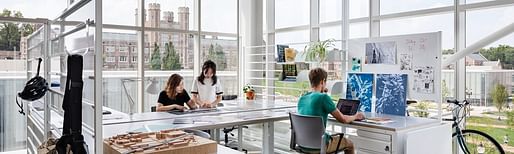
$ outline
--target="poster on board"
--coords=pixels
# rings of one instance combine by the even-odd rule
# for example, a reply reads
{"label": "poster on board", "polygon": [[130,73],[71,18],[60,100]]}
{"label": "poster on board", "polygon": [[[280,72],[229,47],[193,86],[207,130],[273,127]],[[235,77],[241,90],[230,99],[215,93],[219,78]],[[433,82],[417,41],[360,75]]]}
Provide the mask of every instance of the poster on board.
{"label": "poster on board", "polygon": [[397,48],[396,42],[392,41],[387,41],[389,42],[382,42],[366,43],[366,64],[396,64],[396,60]]}
{"label": "poster on board", "polygon": [[417,66],[413,71],[413,91],[419,93],[430,94],[434,92],[434,71],[432,67],[430,66]]}
{"label": "poster on board", "polygon": [[391,114],[395,115],[404,116],[405,115],[406,105],[407,85],[408,81],[407,74],[377,74],[376,77],[377,78],[376,85],[376,96],[377,100],[375,106],[375,112],[378,113]]}
{"label": "poster on board", "polygon": [[400,54],[400,70],[412,70],[412,54],[408,53],[403,53],[405,54]]}
{"label": "poster on board", "polygon": [[366,112],[371,112],[371,108],[373,91],[373,86],[374,76],[373,74],[365,73],[349,73],[348,76],[347,84],[346,99],[359,100],[361,102],[359,107],[359,111]]}

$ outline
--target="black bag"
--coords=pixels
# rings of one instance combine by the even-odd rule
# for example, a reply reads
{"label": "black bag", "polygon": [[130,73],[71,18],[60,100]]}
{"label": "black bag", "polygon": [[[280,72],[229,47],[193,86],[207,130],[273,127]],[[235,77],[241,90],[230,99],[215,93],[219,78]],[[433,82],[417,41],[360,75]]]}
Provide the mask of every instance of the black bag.
{"label": "black bag", "polygon": [[79,154],[88,153],[87,151],[88,149],[83,136],[81,132],[82,128],[82,102],[83,82],[82,78],[83,64],[83,57],[80,55],[69,55],[67,62],[67,78],[64,97],[62,106],[64,111],[64,115],[63,132],[62,137],[58,140],[57,145],[57,149],[58,153],[68,153],[68,146],[70,146],[71,150],[74,154]]}
{"label": "black bag", "polygon": [[[18,93],[18,96],[24,100],[31,101],[33,101],[39,99],[45,95],[47,90],[48,90],[48,84],[44,78],[40,76],[39,75],[40,69],[40,65],[43,59],[39,58],[38,59],[38,67],[36,76],[32,78],[28,81],[27,82],[23,90],[23,91]],[[25,115],[23,108],[23,102],[20,104],[16,98],[16,102],[19,108],[20,108],[19,113]]]}

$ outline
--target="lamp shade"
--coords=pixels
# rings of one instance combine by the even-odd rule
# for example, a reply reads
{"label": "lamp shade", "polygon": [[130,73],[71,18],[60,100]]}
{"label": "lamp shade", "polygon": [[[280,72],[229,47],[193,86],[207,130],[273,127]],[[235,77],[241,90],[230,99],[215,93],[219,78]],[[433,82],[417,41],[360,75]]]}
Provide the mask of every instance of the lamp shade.
{"label": "lamp shade", "polygon": [[154,79],[152,79],[151,78],[150,83],[146,88],[146,92],[150,94],[154,94],[154,95],[159,93],[159,88],[157,87],[158,81]]}
{"label": "lamp shade", "polygon": [[339,80],[329,80],[331,81],[327,81],[327,85],[328,93],[331,95],[338,95],[342,94],[343,90],[343,81]]}
{"label": "lamp shade", "polygon": [[302,82],[309,81],[309,76],[308,78],[309,71],[307,70],[303,70],[299,72],[297,76],[297,82]]}

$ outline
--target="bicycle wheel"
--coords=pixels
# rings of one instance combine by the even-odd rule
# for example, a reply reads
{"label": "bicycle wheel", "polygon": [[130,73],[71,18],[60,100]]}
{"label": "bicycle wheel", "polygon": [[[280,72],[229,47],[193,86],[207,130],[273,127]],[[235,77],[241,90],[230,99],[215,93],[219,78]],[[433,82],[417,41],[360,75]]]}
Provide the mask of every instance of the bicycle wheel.
{"label": "bicycle wheel", "polygon": [[[474,130],[462,130],[462,134],[465,146],[471,154],[503,154],[505,153],[503,149],[499,143],[493,138],[487,134],[480,131]],[[457,135],[457,133],[453,133],[452,137],[455,138]],[[464,149],[461,150],[465,151]]]}

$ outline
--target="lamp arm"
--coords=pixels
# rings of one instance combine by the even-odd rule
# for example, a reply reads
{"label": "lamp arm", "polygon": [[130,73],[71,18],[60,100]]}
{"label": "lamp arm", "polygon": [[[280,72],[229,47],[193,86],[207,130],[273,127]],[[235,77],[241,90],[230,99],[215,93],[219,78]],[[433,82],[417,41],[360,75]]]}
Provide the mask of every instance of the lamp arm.
{"label": "lamp arm", "polygon": [[135,103],[131,96],[128,94],[128,91],[125,84],[126,82],[126,80],[122,80],[122,86],[124,90],[126,95],[127,95],[128,98],[130,103],[131,103],[130,110],[130,114],[134,113],[133,112],[133,107]]}

